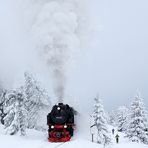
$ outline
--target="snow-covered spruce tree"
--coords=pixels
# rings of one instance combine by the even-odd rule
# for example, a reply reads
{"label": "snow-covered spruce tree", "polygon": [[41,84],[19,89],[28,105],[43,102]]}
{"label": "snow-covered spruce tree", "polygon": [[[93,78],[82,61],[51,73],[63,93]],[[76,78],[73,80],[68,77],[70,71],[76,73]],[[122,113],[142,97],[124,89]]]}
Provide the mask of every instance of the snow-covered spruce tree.
{"label": "snow-covered spruce tree", "polygon": [[8,134],[13,135],[19,132],[21,133],[19,134],[23,136],[26,135],[25,129],[26,131],[26,125],[27,113],[25,107],[25,99],[22,92],[18,91],[9,91],[11,92],[7,92],[5,99],[6,99],[5,102],[5,110],[6,116],[4,118],[4,123],[7,135]]}
{"label": "snow-covered spruce tree", "polygon": [[127,120],[128,112],[128,108],[124,106],[122,106],[118,108],[117,111],[116,115],[117,123],[117,127],[118,131],[123,132],[125,132],[127,128]]}
{"label": "snow-covered spruce tree", "polygon": [[18,108],[18,114],[17,112],[18,118],[17,116],[18,120],[17,118],[19,124],[19,128],[21,136],[25,136],[26,135],[27,121],[27,114],[28,116],[27,111],[25,105],[26,99],[22,91],[22,90],[17,93]]}
{"label": "snow-covered spruce tree", "polygon": [[[26,99],[27,99],[26,103],[25,103],[28,114],[28,128],[34,128],[39,130],[41,128],[45,128],[41,122],[42,120],[43,122],[44,117],[44,115],[46,120],[46,116],[49,110],[50,105],[49,98],[49,97],[44,89],[42,89],[39,83],[34,79],[32,75],[26,72],[24,75],[25,79],[25,86],[24,84],[23,89]],[[47,122],[45,121],[44,121],[45,123]]]}
{"label": "snow-covered spruce tree", "polygon": [[94,109],[92,117],[93,118],[93,122],[94,122],[92,126],[95,126],[97,130],[97,141],[99,144],[103,144],[107,145],[111,143],[110,133],[107,126],[107,121],[105,115],[104,109],[100,99],[97,97],[96,99],[95,97],[95,102]]}
{"label": "snow-covered spruce tree", "polygon": [[131,105],[128,117],[128,123],[129,121],[128,126],[126,132],[126,137],[127,137],[131,140],[129,141],[136,142],[140,142],[146,144],[148,144],[148,134],[147,136],[148,123],[146,117],[146,111],[144,106],[143,101],[140,96],[138,92],[134,100]]}
{"label": "snow-covered spruce tree", "polygon": [[4,124],[4,117],[7,115],[4,113],[4,109],[5,97],[6,91],[4,90],[3,89],[0,93],[0,120],[1,124]]}
{"label": "snow-covered spruce tree", "polygon": [[109,121],[108,121],[110,125],[115,126],[117,126],[116,117],[116,111],[112,110],[109,114],[108,112],[109,116]]}

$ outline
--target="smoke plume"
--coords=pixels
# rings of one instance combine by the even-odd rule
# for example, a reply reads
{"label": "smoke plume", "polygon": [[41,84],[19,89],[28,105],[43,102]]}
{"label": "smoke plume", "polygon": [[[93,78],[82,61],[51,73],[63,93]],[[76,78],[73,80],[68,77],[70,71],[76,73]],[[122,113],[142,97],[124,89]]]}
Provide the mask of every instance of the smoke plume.
{"label": "smoke plume", "polygon": [[57,97],[59,98],[59,102],[63,102],[65,91],[67,76],[67,70],[69,66],[70,61],[73,57],[73,53],[78,49],[79,45],[79,39],[76,33],[78,26],[78,18],[77,14],[75,10],[76,5],[72,1],[66,0],[64,1],[56,0],[54,1],[49,1],[42,4],[40,9],[37,14],[32,30],[33,30],[33,34],[37,45],[37,48],[45,61],[49,69],[52,74],[53,80],[53,86],[56,97]]}

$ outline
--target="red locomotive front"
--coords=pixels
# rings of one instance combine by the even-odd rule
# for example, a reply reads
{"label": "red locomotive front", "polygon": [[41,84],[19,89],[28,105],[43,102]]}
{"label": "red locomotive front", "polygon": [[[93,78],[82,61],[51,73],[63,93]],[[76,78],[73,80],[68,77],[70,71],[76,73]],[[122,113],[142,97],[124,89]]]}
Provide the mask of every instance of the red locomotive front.
{"label": "red locomotive front", "polygon": [[47,119],[47,124],[49,128],[48,129],[48,140],[51,142],[65,142],[70,140],[73,135],[74,129],[74,112],[73,108],[66,104],[66,105],[62,103],[57,104],[59,105],[54,105],[50,113],[48,114]]}

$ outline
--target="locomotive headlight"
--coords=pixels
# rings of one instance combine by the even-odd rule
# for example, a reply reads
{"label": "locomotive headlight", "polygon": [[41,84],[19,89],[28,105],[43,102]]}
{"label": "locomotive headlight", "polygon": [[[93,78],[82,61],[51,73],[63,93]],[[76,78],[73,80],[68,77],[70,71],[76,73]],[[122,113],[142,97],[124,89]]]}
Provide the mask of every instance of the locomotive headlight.
{"label": "locomotive headlight", "polygon": [[64,128],[67,128],[67,125],[64,125]]}
{"label": "locomotive headlight", "polygon": [[57,110],[60,110],[62,108],[58,107],[57,106]]}
{"label": "locomotive headlight", "polygon": [[54,126],[52,124],[51,129],[54,129]]}

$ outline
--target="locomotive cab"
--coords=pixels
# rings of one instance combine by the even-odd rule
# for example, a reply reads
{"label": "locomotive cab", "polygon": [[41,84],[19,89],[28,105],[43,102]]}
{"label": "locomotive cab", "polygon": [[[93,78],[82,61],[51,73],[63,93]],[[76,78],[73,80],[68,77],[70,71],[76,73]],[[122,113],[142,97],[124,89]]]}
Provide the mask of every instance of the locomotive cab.
{"label": "locomotive cab", "polygon": [[62,103],[57,104],[59,105],[54,105],[51,111],[47,116],[47,124],[49,128],[48,131],[48,140],[51,142],[62,142],[69,141],[73,135],[74,121],[74,112],[72,108],[68,105],[66,103],[66,105]]}

